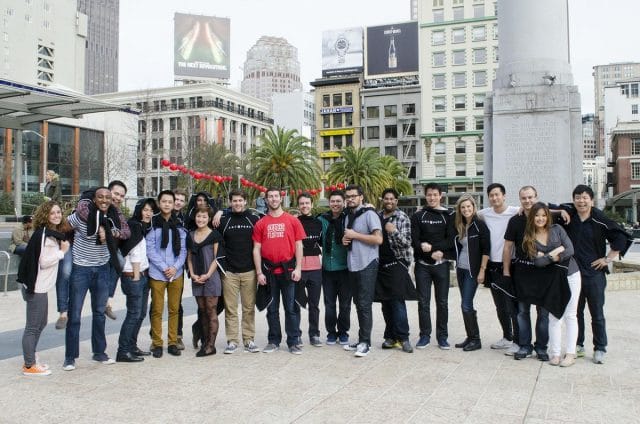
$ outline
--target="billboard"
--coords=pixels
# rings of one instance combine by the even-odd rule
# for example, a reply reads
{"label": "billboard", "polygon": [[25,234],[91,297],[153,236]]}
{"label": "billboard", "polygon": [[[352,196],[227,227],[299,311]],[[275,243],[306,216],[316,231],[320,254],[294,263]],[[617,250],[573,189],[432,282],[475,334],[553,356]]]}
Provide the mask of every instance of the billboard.
{"label": "billboard", "polygon": [[175,13],[174,18],[174,75],[185,77],[198,77],[224,79],[230,79],[230,20],[225,18]]}
{"label": "billboard", "polygon": [[419,69],[418,23],[415,21],[411,22],[380,26],[366,27],[366,66],[365,71],[366,77],[410,74],[417,73]]}
{"label": "billboard", "polygon": [[344,29],[323,31],[322,40],[322,73],[323,77],[360,73],[363,69],[364,46],[363,35],[363,28],[358,27]]}

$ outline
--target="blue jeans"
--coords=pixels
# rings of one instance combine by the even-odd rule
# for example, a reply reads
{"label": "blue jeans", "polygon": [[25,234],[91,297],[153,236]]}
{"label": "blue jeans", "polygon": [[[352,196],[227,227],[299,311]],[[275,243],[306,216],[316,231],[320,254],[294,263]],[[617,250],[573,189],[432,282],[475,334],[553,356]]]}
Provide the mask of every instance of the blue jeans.
{"label": "blue jeans", "polygon": [[387,339],[405,341],[409,339],[409,328],[406,305],[404,300],[386,300],[381,302],[383,316],[386,324],[384,334],[384,338]]}
{"label": "blue jeans", "polygon": [[359,325],[359,343],[365,343],[371,346],[372,316],[372,305],[374,297],[378,270],[378,260],[374,260],[362,270],[350,273],[353,297],[357,313]]}
{"label": "blue jeans", "polygon": [[[324,297],[325,315],[325,325],[328,335],[332,335],[336,337],[343,336],[348,336],[348,332],[350,328],[350,321],[352,294],[349,279],[349,274],[347,270],[330,271],[322,270],[322,288]],[[336,301],[338,301],[338,309],[336,306]]]}
{"label": "blue jeans", "polygon": [[478,287],[477,280],[472,277],[469,270],[457,268],[456,270],[458,285],[460,290],[461,296],[461,308],[463,313],[468,313],[474,311],[473,303],[474,297]]}
{"label": "blue jeans", "polygon": [[117,285],[118,279],[120,278],[115,269],[113,266],[109,265],[109,294],[108,298],[113,298],[115,294],[115,292]]}
{"label": "blue jeans", "polygon": [[416,288],[418,295],[418,308],[420,332],[420,337],[425,336],[430,337],[432,330],[432,326],[430,313],[431,285],[433,281],[436,305],[436,336],[438,341],[446,341],[448,338],[448,311],[449,273],[449,263],[446,262],[438,265],[429,266],[419,263],[415,263],[415,274]]}
{"label": "blue jeans", "polygon": [[306,289],[308,300],[307,309],[308,307],[308,320],[309,324],[308,329],[308,333],[309,337],[320,336],[319,325],[319,306],[322,284],[322,270],[312,270],[310,271],[302,271],[301,281],[297,284],[303,284]]}
{"label": "blue jeans", "polygon": [[592,321],[591,322],[594,350],[606,352],[607,341],[606,324],[603,307],[605,302],[606,276],[603,272],[600,272],[593,276],[587,276],[581,275],[582,283],[577,312],[578,328],[578,334],[577,345],[584,346],[585,332],[584,313],[585,305],[588,305]]}
{"label": "blue jeans", "polygon": [[536,310],[537,314],[535,331],[536,335],[536,340],[532,347],[531,342],[532,338],[531,329],[531,323],[530,312],[531,304],[520,302],[518,302],[518,314],[517,316],[519,332],[519,339],[518,343],[521,348],[527,348],[530,352],[534,349],[538,352],[546,352],[549,337],[548,328],[548,311],[539,306],[536,306]]}
{"label": "blue jeans", "polygon": [[146,314],[149,291],[148,281],[146,275],[141,275],[139,280],[135,281],[130,277],[121,276],[121,288],[126,297],[126,304],[127,312],[120,331],[118,353],[132,353],[137,347],[137,339],[140,328]]}
{"label": "blue jeans", "polygon": [[81,266],[74,264],[71,276],[69,306],[69,319],[66,329],[66,343],[65,360],[74,360],[79,357],[79,336],[81,321],[81,313],[87,291],[91,293],[92,323],[92,352],[98,358],[107,359],[106,351],[105,324],[105,310],[108,294],[109,263],[99,266]]}
{"label": "blue jeans", "polygon": [[69,308],[69,288],[71,272],[72,272],[73,262],[72,249],[70,248],[64,255],[63,259],[59,264],[56,282],[56,291],[57,309],[59,313],[67,312]]}
{"label": "blue jeans", "polygon": [[271,274],[266,277],[270,279],[272,301],[267,309],[268,335],[268,342],[272,344],[279,345],[282,339],[282,334],[279,313],[280,295],[282,295],[282,301],[285,313],[285,330],[287,337],[287,345],[290,347],[298,343],[301,335],[300,328],[300,307],[295,301],[295,283],[284,274]]}

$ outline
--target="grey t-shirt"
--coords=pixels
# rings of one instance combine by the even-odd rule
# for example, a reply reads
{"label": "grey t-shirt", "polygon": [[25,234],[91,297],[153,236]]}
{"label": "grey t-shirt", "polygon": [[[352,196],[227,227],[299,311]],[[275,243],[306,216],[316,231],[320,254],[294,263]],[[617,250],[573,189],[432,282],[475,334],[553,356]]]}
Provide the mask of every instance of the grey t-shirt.
{"label": "grey t-shirt", "polygon": [[[365,243],[357,240],[351,242],[352,246],[348,253],[347,263],[349,271],[354,272],[362,270],[373,261],[378,259],[379,255],[379,246]],[[352,228],[356,232],[369,235],[376,230],[382,231],[380,219],[372,209],[362,214],[356,219]],[[362,205],[355,210],[362,208]]]}

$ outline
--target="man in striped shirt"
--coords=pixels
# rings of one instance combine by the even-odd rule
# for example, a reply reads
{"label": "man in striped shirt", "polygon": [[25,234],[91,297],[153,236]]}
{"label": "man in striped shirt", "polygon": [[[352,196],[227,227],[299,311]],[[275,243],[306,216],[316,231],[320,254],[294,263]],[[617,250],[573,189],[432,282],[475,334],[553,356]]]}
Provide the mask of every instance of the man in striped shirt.
{"label": "man in striped shirt", "polygon": [[93,201],[99,213],[95,222],[89,223],[81,220],[75,212],[69,216],[68,221],[74,229],[73,266],[70,283],[69,320],[66,330],[64,370],[71,371],[76,368],[75,359],[79,357],[79,337],[82,309],[87,292],[91,291],[92,321],[92,344],[93,360],[105,364],[113,364],[114,360],[108,357],[106,353],[105,320],[105,309],[109,293],[110,255],[107,245],[108,239],[112,235],[109,221],[104,217],[111,204],[111,191],[106,187],[100,187],[95,190]]}

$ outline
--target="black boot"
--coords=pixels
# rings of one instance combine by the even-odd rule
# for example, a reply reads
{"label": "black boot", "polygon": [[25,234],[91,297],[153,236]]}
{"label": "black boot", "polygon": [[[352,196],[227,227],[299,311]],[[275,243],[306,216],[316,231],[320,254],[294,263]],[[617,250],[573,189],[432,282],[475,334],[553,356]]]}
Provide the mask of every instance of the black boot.
{"label": "black boot", "polygon": [[481,349],[481,342],[479,333],[479,329],[477,319],[477,311],[473,311],[466,314],[465,321],[469,320],[468,321],[468,333],[469,342],[463,349],[463,351],[472,351]]}
{"label": "black boot", "polygon": [[470,331],[469,322],[469,314],[464,312],[463,313],[463,320],[467,336],[463,342],[455,344],[456,349],[457,348],[463,348],[463,349],[469,344],[471,340],[470,335],[471,335]]}

